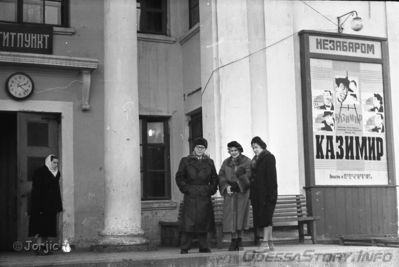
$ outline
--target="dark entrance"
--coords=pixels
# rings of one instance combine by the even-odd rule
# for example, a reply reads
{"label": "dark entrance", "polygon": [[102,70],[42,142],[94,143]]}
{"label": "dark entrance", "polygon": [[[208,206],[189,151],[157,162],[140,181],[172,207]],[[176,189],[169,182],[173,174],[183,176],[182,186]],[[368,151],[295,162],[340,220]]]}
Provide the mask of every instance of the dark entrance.
{"label": "dark entrance", "polygon": [[192,152],[194,148],[193,146],[193,142],[196,138],[203,137],[202,117],[202,110],[200,109],[193,112],[188,116],[190,116],[189,127],[189,139],[190,153]]}
{"label": "dark entrance", "polygon": [[0,134],[0,219],[0,250],[12,250],[12,244],[16,241],[23,241],[28,239],[29,206],[30,194],[32,183],[32,176],[35,169],[44,164],[45,157],[49,154],[54,154],[59,155],[59,114],[41,113],[11,112],[0,112],[0,121],[3,126]]}

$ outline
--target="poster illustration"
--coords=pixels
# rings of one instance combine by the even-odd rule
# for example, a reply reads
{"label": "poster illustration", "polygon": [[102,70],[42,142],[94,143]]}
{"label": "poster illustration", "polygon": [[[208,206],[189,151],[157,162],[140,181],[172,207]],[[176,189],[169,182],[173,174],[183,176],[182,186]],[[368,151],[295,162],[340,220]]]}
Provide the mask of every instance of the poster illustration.
{"label": "poster illustration", "polygon": [[315,172],[315,185],[372,185],[388,183],[388,174],[386,154],[386,147],[384,103],[382,69],[381,64],[339,61],[312,58],[310,61],[314,152]]}

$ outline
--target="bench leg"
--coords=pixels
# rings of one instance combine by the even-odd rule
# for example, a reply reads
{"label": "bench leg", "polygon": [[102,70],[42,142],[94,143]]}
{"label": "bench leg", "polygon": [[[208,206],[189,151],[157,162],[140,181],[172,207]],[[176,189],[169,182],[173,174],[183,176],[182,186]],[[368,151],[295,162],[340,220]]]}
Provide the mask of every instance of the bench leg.
{"label": "bench leg", "polygon": [[315,244],[316,244],[317,240],[316,239],[317,234],[316,229],[316,222],[314,221],[312,221],[308,223],[308,229],[310,232],[311,237],[312,239],[312,243]]}
{"label": "bench leg", "polygon": [[299,240],[300,243],[304,243],[304,223],[302,222],[298,222],[298,226]]}

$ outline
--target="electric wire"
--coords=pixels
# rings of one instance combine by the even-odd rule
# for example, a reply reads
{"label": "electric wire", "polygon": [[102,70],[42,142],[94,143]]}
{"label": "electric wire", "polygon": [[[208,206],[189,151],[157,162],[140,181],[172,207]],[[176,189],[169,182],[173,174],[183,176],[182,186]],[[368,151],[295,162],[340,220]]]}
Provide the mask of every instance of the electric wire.
{"label": "electric wire", "polygon": [[298,33],[300,31],[297,31],[267,46],[261,48],[247,55],[220,66],[219,66],[212,71],[205,85],[203,91],[202,89],[201,95],[203,95],[204,94],[209,83],[215,72],[225,67],[240,61],[249,57],[253,55],[269,48],[276,45],[277,44],[284,41],[289,38],[292,37]]}
{"label": "electric wire", "polygon": [[[201,92],[201,96],[204,94],[211,79],[216,71],[218,71],[223,68],[247,58],[259,52],[267,49],[286,40],[287,39],[295,35],[300,31],[297,31],[293,33],[269,45],[252,52],[247,55],[220,66],[219,66],[213,70],[212,71],[205,85],[203,90]],[[326,16],[308,4],[303,0],[300,0],[301,2],[319,14],[327,20],[334,24],[336,26],[338,25],[337,24]]]}
{"label": "electric wire", "polygon": [[310,8],[323,17],[327,20],[329,21],[336,26],[338,26],[337,23],[336,23],[329,18],[323,14],[307,3],[303,0],[300,0],[301,2]]}

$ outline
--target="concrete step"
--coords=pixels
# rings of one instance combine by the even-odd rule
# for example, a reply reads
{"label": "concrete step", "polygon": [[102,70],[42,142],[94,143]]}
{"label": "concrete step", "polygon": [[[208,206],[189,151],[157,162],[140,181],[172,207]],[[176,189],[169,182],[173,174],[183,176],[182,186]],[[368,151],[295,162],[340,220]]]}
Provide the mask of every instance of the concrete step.
{"label": "concrete step", "polygon": [[276,244],[276,250],[267,252],[261,251],[256,247],[245,247],[243,251],[237,252],[229,252],[225,249],[221,250],[213,249],[211,253],[198,253],[198,249],[191,249],[188,254],[181,255],[179,249],[171,248],[166,249],[162,248],[152,251],[124,252],[107,252],[73,251],[69,253],[58,252],[48,256],[37,256],[31,252],[7,253],[0,253],[0,266],[60,266],[64,267],[75,266],[105,266],[109,267],[114,266],[155,266],[159,267],[202,266],[315,266],[331,266],[326,264],[332,264],[336,266],[346,265],[355,266],[399,266],[399,248],[352,246],[328,245],[314,244],[296,244],[284,245]]}

